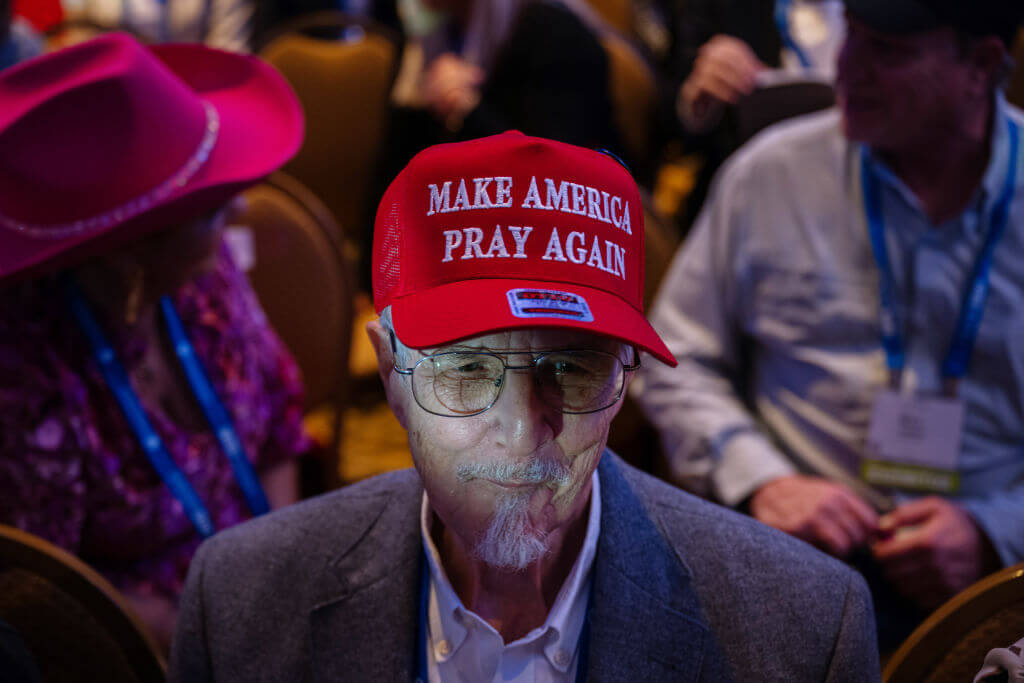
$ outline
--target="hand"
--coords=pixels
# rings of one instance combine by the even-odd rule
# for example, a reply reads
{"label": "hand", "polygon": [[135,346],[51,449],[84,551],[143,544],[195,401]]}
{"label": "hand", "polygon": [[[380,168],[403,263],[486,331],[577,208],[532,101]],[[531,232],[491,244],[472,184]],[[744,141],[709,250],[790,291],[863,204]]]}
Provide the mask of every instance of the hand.
{"label": "hand", "polygon": [[679,99],[679,115],[684,125],[692,132],[698,133],[707,131],[718,119],[725,105],[735,104],[741,97],[754,91],[756,74],[767,68],[756,56],[750,47],[743,40],[719,33],[700,48],[692,72],[681,87]]}
{"label": "hand", "polygon": [[163,596],[137,590],[129,589],[122,592],[137,617],[141,620],[163,655],[168,655],[178,616],[178,607],[174,602]]}
{"label": "hand", "polygon": [[934,609],[956,594],[998,567],[999,561],[989,542],[967,511],[955,503],[936,497],[928,497],[904,504],[880,520],[879,527],[888,537],[873,544],[871,550],[889,580],[901,593],[926,609]]}
{"label": "hand", "polygon": [[750,503],[751,514],[759,521],[803,540],[836,557],[844,558],[857,548],[866,545],[877,527],[878,519],[873,509],[846,486],[816,477],[794,475],[774,480],[763,486],[752,496]]}
{"label": "hand", "polygon": [[428,108],[450,127],[461,122],[464,117],[478,105],[480,97],[479,89],[485,77],[481,68],[450,53],[445,53],[436,58],[430,65],[425,74],[422,85],[422,94]]}

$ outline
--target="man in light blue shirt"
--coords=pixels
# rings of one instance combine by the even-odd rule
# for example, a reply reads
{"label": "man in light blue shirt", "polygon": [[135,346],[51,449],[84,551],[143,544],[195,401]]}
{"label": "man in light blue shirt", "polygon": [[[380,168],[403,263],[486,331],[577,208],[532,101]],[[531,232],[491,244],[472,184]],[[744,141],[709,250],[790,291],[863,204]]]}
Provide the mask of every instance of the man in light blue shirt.
{"label": "man in light blue shirt", "polygon": [[[662,434],[672,477],[679,484],[732,506],[745,506],[755,517],[844,559],[861,554],[878,573],[877,590],[892,588],[916,610],[930,610],[998,566],[1024,561],[1024,260],[1024,183],[1019,138],[1024,117],[1001,96],[1008,66],[1008,46],[1020,24],[1021,4],[990,1],[968,4],[933,0],[847,0],[849,34],[839,61],[838,109],[784,124],[755,139],[726,165],[687,245],[679,252],[652,313],[653,323],[679,361],[678,368],[647,366],[632,389]],[[915,443],[924,456],[866,467],[895,443]],[[889,598],[876,591],[876,612],[886,612]]]}

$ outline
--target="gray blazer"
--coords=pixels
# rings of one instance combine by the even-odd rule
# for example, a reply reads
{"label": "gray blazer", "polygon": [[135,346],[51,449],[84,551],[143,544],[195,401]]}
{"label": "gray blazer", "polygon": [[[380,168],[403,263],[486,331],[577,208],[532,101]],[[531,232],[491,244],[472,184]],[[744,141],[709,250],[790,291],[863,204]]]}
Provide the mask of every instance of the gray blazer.
{"label": "gray blazer", "polygon": [[[880,679],[871,598],[861,577],[838,561],[750,519],[694,497],[642,473],[607,451],[598,469],[602,495],[600,540],[595,560],[588,670],[589,681],[876,681]],[[416,666],[421,549],[419,515],[422,490],[416,471],[406,470],[377,477],[221,532],[200,547],[189,573],[171,656],[169,680],[184,683],[211,681],[410,681]]]}

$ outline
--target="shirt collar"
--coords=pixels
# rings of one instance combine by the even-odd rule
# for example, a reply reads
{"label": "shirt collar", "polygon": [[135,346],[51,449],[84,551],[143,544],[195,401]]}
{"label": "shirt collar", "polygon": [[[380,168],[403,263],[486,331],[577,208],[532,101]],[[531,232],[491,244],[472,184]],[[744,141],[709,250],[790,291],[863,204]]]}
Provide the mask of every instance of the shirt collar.
{"label": "shirt collar", "polygon": [[[990,142],[989,160],[979,188],[974,198],[968,206],[968,211],[974,210],[979,212],[974,221],[967,221],[968,230],[975,232],[987,229],[989,216],[1004,187],[1009,170],[1009,133],[1006,122],[1010,120],[1009,108],[1002,90],[995,94],[993,126]],[[871,168],[880,182],[886,185],[899,194],[904,201],[917,212],[924,215],[923,208],[915,195],[885,163],[869,148],[865,147]]]}
{"label": "shirt collar", "polygon": [[[601,507],[599,479],[596,470],[592,475],[592,484],[587,528],[582,548],[543,625],[520,640],[510,643],[506,647],[550,633],[544,652],[552,667],[565,673],[574,659],[559,656],[560,652],[574,653],[578,645],[587,611],[591,573],[599,536]],[[431,600],[427,617],[433,641],[446,640],[448,645],[446,654],[437,657],[440,662],[454,656],[466,639],[467,631],[464,621],[470,611],[465,607],[449,582],[439,554],[430,532],[434,516],[425,490],[421,506],[421,536],[430,575],[430,583],[435,600]]]}

